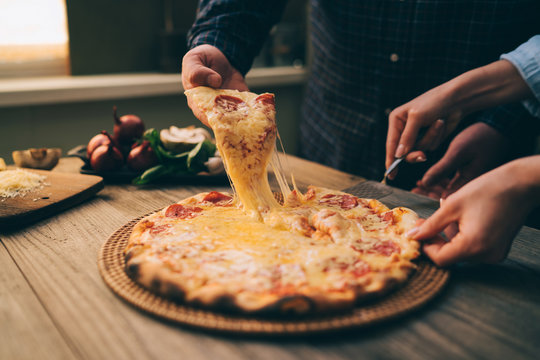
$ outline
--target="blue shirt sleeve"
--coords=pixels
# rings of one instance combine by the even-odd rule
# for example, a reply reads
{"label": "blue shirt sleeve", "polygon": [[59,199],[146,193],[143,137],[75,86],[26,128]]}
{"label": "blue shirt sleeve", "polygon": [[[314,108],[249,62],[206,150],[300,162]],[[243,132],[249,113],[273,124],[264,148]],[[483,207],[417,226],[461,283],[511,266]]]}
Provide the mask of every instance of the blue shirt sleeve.
{"label": "blue shirt sleeve", "polygon": [[213,45],[222,51],[234,67],[244,75],[249,71],[255,57],[259,52],[272,26],[279,21],[287,1],[283,0],[265,0],[261,1],[245,0],[200,0],[196,19],[188,35],[188,45],[190,49],[203,44]]}
{"label": "blue shirt sleeve", "polygon": [[535,98],[523,101],[523,104],[532,115],[540,118],[540,35],[535,35],[525,43],[521,45],[513,51],[502,55],[501,58],[511,62],[516,68],[520,74],[532,91]]}

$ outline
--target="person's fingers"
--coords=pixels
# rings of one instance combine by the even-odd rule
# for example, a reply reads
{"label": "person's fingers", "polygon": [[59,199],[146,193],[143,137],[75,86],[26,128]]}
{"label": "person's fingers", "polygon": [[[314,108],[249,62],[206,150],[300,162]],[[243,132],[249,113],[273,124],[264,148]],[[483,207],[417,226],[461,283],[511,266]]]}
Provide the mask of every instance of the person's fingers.
{"label": "person's fingers", "polygon": [[427,170],[422,179],[423,184],[426,186],[431,186],[439,182],[444,178],[451,178],[457,170],[461,164],[462,160],[459,156],[453,156],[455,155],[448,150],[443,157],[436,163],[432,167]]}
{"label": "person's fingers", "polygon": [[395,157],[400,157],[406,154],[412,150],[416,141],[419,131],[422,125],[421,120],[419,117],[418,112],[414,109],[408,109],[407,119],[396,149]]}
{"label": "person's fingers", "polygon": [[438,183],[438,185],[439,185],[443,188],[447,188],[449,183],[451,179],[447,178],[445,178],[441,179]]}
{"label": "person's fingers", "polygon": [[391,112],[389,116],[389,123],[387,135],[386,146],[386,158],[385,163],[387,169],[395,159],[396,149],[398,145],[399,140],[404,127],[405,121],[406,112],[405,112],[399,108]]}
{"label": "person's fingers", "polygon": [[434,135],[432,139],[430,144],[428,145],[427,150],[432,151],[436,150],[441,144],[444,140],[446,136],[446,123],[443,119],[438,119],[432,126]]}
{"label": "person's fingers", "polygon": [[423,188],[419,187],[414,187],[416,188],[411,189],[411,192],[416,194],[423,195],[427,196],[428,191]]}
{"label": "person's fingers", "polygon": [[419,194],[427,196],[427,195],[429,191],[423,184],[420,179],[416,183],[416,187],[415,187],[410,191],[416,194]]}
{"label": "person's fingers", "polygon": [[437,148],[440,144],[445,132],[445,123],[443,119],[438,119],[429,126],[425,133],[422,137],[418,139],[417,143],[414,147],[415,149],[424,150],[433,150]]}
{"label": "person's fingers", "polygon": [[[437,234],[427,240],[423,244],[422,249],[425,255],[429,257],[434,263],[441,267],[449,265],[461,260],[467,259],[470,255],[465,247],[465,243],[456,230],[457,230],[457,223],[451,223],[444,231],[448,238],[451,239],[450,242],[444,239],[441,235]],[[416,223],[419,228],[421,226],[427,221],[423,220]],[[448,232],[452,233],[454,234],[448,237]]]}
{"label": "person's fingers", "polygon": [[425,153],[422,151],[412,151],[405,157],[405,161],[409,162],[410,163],[416,163],[425,162],[427,159]]}
{"label": "person's fingers", "polygon": [[464,176],[459,170],[454,177],[447,186],[445,190],[442,195],[442,197],[446,198],[458,190],[466,184],[471,180],[465,176]]}
{"label": "person's fingers", "polygon": [[234,71],[232,75],[228,78],[225,78],[221,85],[222,88],[227,89],[231,89],[241,91],[249,91],[249,89],[246,83],[244,78],[239,72],[235,71]]}
{"label": "person's fingers", "polygon": [[425,241],[422,245],[422,250],[426,256],[430,257],[431,258],[430,254],[432,254],[438,252],[442,246],[444,246],[447,242],[442,236],[438,235],[435,236],[435,237]]}
{"label": "person's fingers", "polygon": [[441,197],[441,195],[445,189],[444,187],[438,184],[430,187],[426,187],[421,184],[422,183],[417,183],[417,186],[412,189],[411,192],[422,195],[427,196],[436,200],[439,200]]}
{"label": "person's fingers", "polygon": [[198,86],[207,86],[215,88],[219,88],[221,85],[223,80],[220,74],[214,70],[210,68],[210,66],[204,52],[202,52],[195,50],[187,53],[184,57],[182,63],[182,79],[185,90],[191,88]]}
{"label": "person's fingers", "polygon": [[453,264],[457,262],[469,259],[470,255],[467,248],[466,241],[462,238],[463,234],[459,233],[448,242],[437,240],[432,243],[429,243],[423,246],[424,253],[437,265],[443,267]]}
{"label": "person's fingers", "polygon": [[443,231],[448,225],[458,220],[458,214],[456,210],[455,205],[447,200],[441,208],[440,208],[427,219],[420,226],[413,229],[406,234],[411,237],[417,240],[423,240],[431,238],[435,236],[439,233]]}
{"label": "person's fingers", "polygon": [[427,195],[428,197],[433,199],[436,200],[440,200],[442,194],[444,190],[439,187],[435,187],[430,190]]}
{"label": "person's fingers", "polygon": [[423,195],[436,200],[439,200],[441,196],[442,191],[443,193],[442,187],[438,186],[427,188],[419,186],[417,186],[410,191],[413,192],[413,193]]}
{"label": "person's fingers", "polygon": [[[447,239],[451,239],[456,236],[459,232],[459,228],[458,224],[454,222],[447,226],[443,232]],[[441,201],[443,200],[442,198]]]}

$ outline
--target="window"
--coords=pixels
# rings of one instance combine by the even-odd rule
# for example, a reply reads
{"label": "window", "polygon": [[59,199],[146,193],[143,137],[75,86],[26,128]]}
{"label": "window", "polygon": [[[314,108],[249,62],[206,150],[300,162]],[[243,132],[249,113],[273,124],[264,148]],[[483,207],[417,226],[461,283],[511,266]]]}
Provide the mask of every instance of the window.
{"label": "window", "polygon": [[68,37],[65,0],[0,0],[0,78],[11,77],[61,75],[69,74],[69,62]]}

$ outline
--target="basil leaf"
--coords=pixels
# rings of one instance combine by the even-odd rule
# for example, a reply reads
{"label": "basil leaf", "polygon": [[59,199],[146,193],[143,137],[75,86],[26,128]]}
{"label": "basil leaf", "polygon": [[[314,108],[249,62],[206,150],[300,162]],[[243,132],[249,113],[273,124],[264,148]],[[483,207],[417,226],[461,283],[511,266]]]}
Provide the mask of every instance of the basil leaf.
{"label": "basil leaf", "polygon": [[152,181],[157,179],[165,175],[169,172],[169,168],[166,166],[160,164],[148,169],[145,171],[139,176],[132,180],[132,184],[138,185],[142,185],[147,184]]}
{"label": "basil leaf", "polygon": [[204,164],[208,159],[209,157],[213,156],[216,150],[216,145],[206,139],[202,142],[198,143],[196,147],[191,150],[187,158],[187,168],[195,173],[208,170]]}

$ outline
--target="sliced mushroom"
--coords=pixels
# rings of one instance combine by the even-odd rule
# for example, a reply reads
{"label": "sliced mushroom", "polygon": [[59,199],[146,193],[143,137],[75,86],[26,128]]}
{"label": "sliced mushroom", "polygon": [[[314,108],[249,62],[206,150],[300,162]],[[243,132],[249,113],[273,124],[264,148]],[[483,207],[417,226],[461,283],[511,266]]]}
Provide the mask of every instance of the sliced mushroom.
{"label": "sliced mushroom", "polygon": [[185,128],[179,128],[171,125],[169,129],[164,129],[160,131],[160,139],[166,149],[175,153],[181,153],[190,150],[197,144],[205,140],[211,140],[212,138],[211,134],[204,128],[195,128],[193,125]]}
{"label": "sliced mushroom", "polygon": [[58,162],[61,156],[61,149],[57,148],[42,148],[38,149],[34,148],[30,148],[32,149],[11,152],[15,165],[19,167],[39,169],[49,170],[53,168]]}
{"label": "sliced mushroom", "polygon": [[225,173],[225,170],[223,162],[221,157],[210,157],[204,164],[208,169],[208,171],[210,175],[216,175]]}

